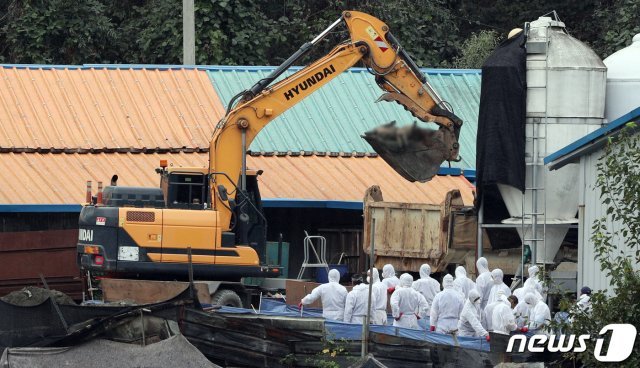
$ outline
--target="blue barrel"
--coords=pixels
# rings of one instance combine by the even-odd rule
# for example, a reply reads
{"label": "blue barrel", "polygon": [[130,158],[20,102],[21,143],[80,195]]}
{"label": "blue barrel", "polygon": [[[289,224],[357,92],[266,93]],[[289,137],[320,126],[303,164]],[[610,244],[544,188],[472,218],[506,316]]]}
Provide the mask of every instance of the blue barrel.
{"label": "blue barrel", "polygon": [[[327,283],[328,281],[328,277],[327,270],[324,268],[319,268],[317,269],[316,278],[316,282],[321,283]],[[330,264],[328,269],[335,269],[339,271],[341,280],[348,272],[348,265],[344,264]]]}

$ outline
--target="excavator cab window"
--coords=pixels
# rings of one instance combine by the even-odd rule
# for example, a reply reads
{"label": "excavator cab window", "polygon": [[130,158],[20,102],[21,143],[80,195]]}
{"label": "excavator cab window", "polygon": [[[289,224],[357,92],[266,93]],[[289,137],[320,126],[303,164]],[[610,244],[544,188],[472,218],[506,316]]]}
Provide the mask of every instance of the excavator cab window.
{"label": "excavator cab window", "polygon": [[207,196],[208,186],[207,176],[199,173],[185,173],[176,172],[168,174],[168,187],[167,208],[189,209],[196,210],[201,209],[205,209],[205,205]]}

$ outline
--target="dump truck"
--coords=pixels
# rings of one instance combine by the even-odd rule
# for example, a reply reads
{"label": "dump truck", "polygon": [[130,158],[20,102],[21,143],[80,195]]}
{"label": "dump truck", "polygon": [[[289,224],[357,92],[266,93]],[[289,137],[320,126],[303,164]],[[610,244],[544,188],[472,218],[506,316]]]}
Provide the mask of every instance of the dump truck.
{"label": "dump truck", "polygon": [[[475,273],[475,262],[477,258],[477,216],[473,206],[465,205],[459,190],[450,190],[441,204],[385,202],[379,186],[374,185],[365,192],[364,207],[363,251],[369,255],[371,242],[374,242],[374,265],[380,270],[386,264],[392,264],[397,272],[418,272],[422,264],[427,263],[431,266],[432,272],[447,272],[452,274],[456,265],[463,265],[470,274]],[[488,236],[483,231],[483,255],[487,258],[493,268],[501,268],[507,274],[515,274],[520,261],[520,250],[492,250]]]}

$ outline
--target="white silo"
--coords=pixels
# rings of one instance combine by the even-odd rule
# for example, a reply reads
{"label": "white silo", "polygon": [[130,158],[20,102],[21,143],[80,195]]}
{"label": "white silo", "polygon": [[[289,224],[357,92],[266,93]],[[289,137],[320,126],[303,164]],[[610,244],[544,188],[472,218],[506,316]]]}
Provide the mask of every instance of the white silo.
{"label": "white silo", "polygon": [[568,226],[577,222],[576,216],[578,208],[578,164],[569,164],[559,170],[549,172],[543,163],[544,157],[564,147],[587,134],[601,127],[604,116],[606,68],[599,57],[587,46],[568,34],[563,23],[548,17],[541,17],[529,25],[526,47],[527,51],[526,72],[527,82],[526,133],[525,158],[526,162],[526,190],[524,195],[513,187],[499,184],[498,186],[511,217],[502,223],[514,225],[525,243],[531,246],[534,255],[533,262],[551,264],[568,230]]}
{"label": "white silo", "polygon": [[604,64],[608,67],[607,77],[605,117],[610,122],[640,106],[640,34],[637,34],[633,37],[631,45],[616,52],[605,59]]}

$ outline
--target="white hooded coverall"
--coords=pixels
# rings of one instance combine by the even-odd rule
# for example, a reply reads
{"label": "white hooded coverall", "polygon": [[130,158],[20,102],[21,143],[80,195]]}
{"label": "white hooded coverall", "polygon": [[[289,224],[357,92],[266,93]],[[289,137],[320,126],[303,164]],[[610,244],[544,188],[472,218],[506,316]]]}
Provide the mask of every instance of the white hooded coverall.
{"label": "white hooded coverall", "polygon": [[418,322],[418,315],[421,319],[427,315],[427,303],[423,295],[412,288],[413,278],[410,274],[405,273],[401,275],[399,284],[392,295],[390,301],[391,308],[394,319],[393,326],[417,329],[419,328]]}
{"label": "white hooded coverall", "polygon": [[440,291],[440,284],[434,279],[430,277],[431,270],[429,264],[423,264],[420,268],[420,278],[412,283],[412,287],[417,291],[424,296],[428,304],[428,308],[430,309],[430,307],[436,294]]}
{"label": "white hooded coverall", "polygon": [[534,289],[533,285],[527,285],[524,287],[516,289],[513,293],[518,299],[518,303],[513,310],[514,315],[516,319],[517,327],[521,328],[528,325],[529,312],[529,308],[525,301],[525,295],[529,293],[533,293],[537,299],[542,300],[542,297],[538,291]]}
{"label": "white hooded coverall", "polygon": [[390,264],[387,264],[383,266],[382,278],[383,277],[382,283],[384,284],[387,289],[393,287],[395,288],[398,284],[399,280],[395,273],[394,267]]}
{"label": "white hooded coverall", "polygon": [[501,269],[497,268],[491,271],[491,275],[493,280],[493,286],[490,291],[489,298],[487,304],[492,303],[499,300],[498,291],[503,290],[505,296],[510,296],[511,292],[510,288],[503,282],[503,273]]}
{"label": "white hooded coverall", "polygon": [[460,318],[458,322],[458,335],[461,336],[479,337],[488,335],[488,333],[482,326],[480,319],[481,310],[480,309],[481,298],[477,290],[473,289],[469,292],[468,298],[460,315]]}
{"label": "white hooded coverall", "polygon": [[[353,287],[351,291],[348,294],[346,298],[344,313],[344,322],[361,324],[364,322],[367,312],[369,289],[369,285],[362,283]],[[372,321],[374,315],[373,311],[377,301],[376,295],[372,291],[371,310]]]}
{"label": "white hooded coverall", "polygon": [[327,319],[342,321],[344,313],[345,299],[347,295],[347,291],[345,287],[339,284],[340,275],[339,271],[335,269],[331,269],[328,274],[329,282],[321,285],[313,289],[311,293],[304,297],[301,301],[302,305],[307,305],[313,303],[319,298],[321,299],[323,310],[323,317]]}
{"label": "white hooded coverall", "polygon": [[502,295],[500,297],[500,302],[494,309],[491,317],[493,330],[495,332],[508,335],[512,331],[516,330],[517,326],[514,314],[510,306],[510,303],[506,296]]}
{"label": "white hooded coverall", "polygon": [[538,278],[537,275],[539,272],[539,268],[537,265],[533,265],[528,268],[528,270],[529,278],[525,281],[523,287],[527,287],[528,286],[533,288],[534,289],[538,292],[542,294],[543,289],[542,284]]}
{"label": "white hooded coverall", "polygon": [[467,272],[463,266],[458,266],[455,271],[456,277],[454,281],[454,287],[463,294],[466,299],[470,290],[476,288],[476,284],[472,280],[467,277]]}
{"label": "white hooded coverall", "polygon": [[591,308],[590,295],[586,294],[582,294],[578,299],[577,303],[576,304],[580,311],[585,313],[589,313],[591,312]]}
{"label": "white hooded coverall", "polygon": [[503,302],[499,299],[504,296],[504,294],[503,290],[499,290],[498,293],[498,300],[494,302],[487,304],[487,305],[482,313],[483,322],[483,326],[485,326],[488,331],[492,331],[493,330],[492,321],[493,312],[496,306],[502,303]]}
{"label": "white hooded coverall", "polygon": [[387,289],[384,284],[380,281],[379,276],[378,270],[375,268],[373,268],[373,276],[370,281],[372,284],[372,295],[376,295],[374,307],[374,313],[372,316],[372,324],[385,325],[387,324],[387,314],[386,310],[387,304]]}
{"label": "white hooded coverall", "polygon": [[454,289],[453,284],[453,277],[448,274],[443,277],[443,290],[436,295],[431,306],[430,317],[430,325],[436,327],[436,332],[443,333],[448,333],[457,330],[459,317],[463,308],[464,302],[462,294]]}
{"label": "white hooded coverall", "polygon": [[491,275],[486,258],[481,257],[476,261],[476,266],[479,274],[476,279],[476,288],[481,296],[482,300],[481,305],[481,309],[485,308],[487,304],[493,283]]}
{"label": "white hooded coverall", "polygon": [[529,293],[525,295],[525,301],[529,309],[529,321],[528,328],[531,330],[538,330],[542,328],[550,322],[551,318],[549,307],[543,301],[538,299],[533,293]]}

